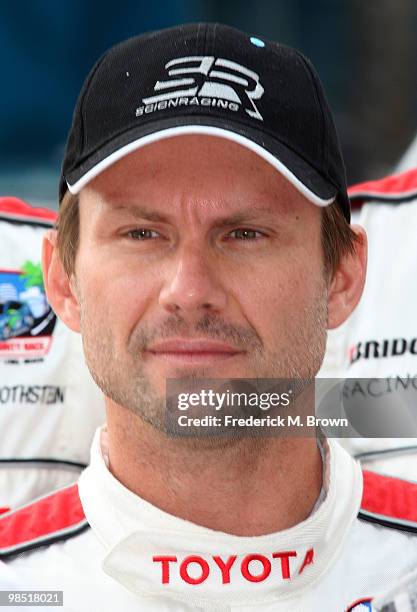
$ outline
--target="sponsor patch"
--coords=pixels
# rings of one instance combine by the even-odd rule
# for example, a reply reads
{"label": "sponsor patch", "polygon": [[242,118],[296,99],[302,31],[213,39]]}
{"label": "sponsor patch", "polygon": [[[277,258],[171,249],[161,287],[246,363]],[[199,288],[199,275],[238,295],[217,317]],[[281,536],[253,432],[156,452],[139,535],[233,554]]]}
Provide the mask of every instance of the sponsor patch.
{"label": "sponsor patch", "polygon": [[376,359],[398,357],[396,356],[410,355],[417,356],[417,338],[395,338],[391,339],[375,340],[361,341],[350,347],[348,351],[349,365],[351,365],[362,359]]}
{"label": "sponsor patch", "polygon": [[0,404],[46,404],[46,405],[59,403],[64,405],[65,395],[65,387],[53,385],[16,385],[12,386],[0,386]]}
{"label": "sponsor patch", "polygon": [[38,361],[46,356],[50,348],[52,340],[52,335],[56,322],[56,316],[47,301],[44,288],[41,265],[28,260],[22,266],[21,270],[0,270],[0,360],[14,362],[22,360],[29,362],[33,360]]}

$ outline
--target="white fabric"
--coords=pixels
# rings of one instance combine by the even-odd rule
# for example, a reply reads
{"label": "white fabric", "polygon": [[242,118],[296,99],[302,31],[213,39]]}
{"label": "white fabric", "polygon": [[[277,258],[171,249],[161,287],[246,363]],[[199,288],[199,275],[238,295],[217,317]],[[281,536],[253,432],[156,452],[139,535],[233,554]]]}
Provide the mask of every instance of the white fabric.
{"label": "white fabric", "polygon": [[[88,464],[89,450],[95,429],[105,420],[104,403],[101,393],[93,382],[84,362],[80,337],[57,320],[51,337],[49,353],[28,363],[25,359],[35,357],[30,353],[9,359],[4,348],[16,340],[0,341],[0,398],[0,458],[52,458]],[[53,489],[60,487],[77,478],[79,469],[64,466],[40,464],[0,464],[0,506],[16,507]],[[5,277],[1,271],[20,271],[26,260],[38,265],[41,257],[41,243],[45,228],[0,220],[0,290],[0,304],[4,293]],[[39,391],[37,397],[27,389],[35,387],[41,388],[48,386],[52,390],[48,396]]]}
{"label": "white fabric", "polygon": [[[357,519],[362,491],[361,469],[338,444],[329,440],[326,457],[328,481],[326,498],[315,512],[303,522],[287,530],[261,537],[237,537],[202,527],[163,512],[126,489],[110,474],[105,461],[105,438],[100,450],[100,436],[97,432],[92,448],[91,463],[79,479],[80,498],[91,529],[67,541],[54,544],[45,549],[27,553],[8,562],[8,577],[13,570],[22,589],[28,584],[36,584],[39,589],[64,589],[64,610],[81,612],[93,609],[108,612],[115,610],[170,611],[211,610],[221,611],[312,612],[326,610],[344,610],[358,599],[372,597],[383,592],[417,564],[417,537],[363,522]],[[189,554],[198,555],[210,565],[209,577],[199,585],[188,584],[180,577],[179,566]],[[241,564],[247,554],[264,555],[272,564],[271,574],[262,582],[250,582],[242,577]],[[230,582],[222,584],[222,573],[213,560],[213,555],[219,555],[226,562],[230,555],[238,556],[230,571]],[[151,561],[155,555],[174,555],[178,561],[170,563],[170,582],[162,584],[161,563]],[[295,552],[298,556],[289,558],[290,579],[284,579],[280,558],[272,558],[273,553]],[[306,552],[309,548],[314,550],[313,562],[301,569]],[[256,560],[249,566],[253,575],[261,573],[261,562]],[[195,578],[202,573],[199,567],[190,564],[187,573]],[[0,564],[0,588],[3,575]]]}
{"label": "white fabric", "polygon": [[[417,391],[415,387],[417,372],[417,356],[408,350],[402,355],[373,358],[372,350],[369,359],[361,358],[350,364],[349,351],[360,342],[364,343],[373,340],[381,344],[385,340],[404,339],[408,342],[417,337],[416,229],[417,225],[417,199],[401,204],[385,204],[372,202],[364,204],[356,221],[365,228],[368,235],[369,251],[367,279],[363,295],[357,308],[342,327],[329,332],[325,359],[318,377],[333,378],[395,378],[399,376],[406,382],[410,406],[416,406]],[[393,453],[364,457],[363,462],[373,470],[417,480],[417,448],[407,453],[395,453],[394,449],[417,445],[417,437],[389,438],[365,438],[358,437],[340,441],[353,454],[391,449]],[[391,407],[394,420],[402,419],[407,425],[404,429],[416,437],[416,410],[408,411],[393,394],[385,393],[380,402],[385,401],[385,407]]]}

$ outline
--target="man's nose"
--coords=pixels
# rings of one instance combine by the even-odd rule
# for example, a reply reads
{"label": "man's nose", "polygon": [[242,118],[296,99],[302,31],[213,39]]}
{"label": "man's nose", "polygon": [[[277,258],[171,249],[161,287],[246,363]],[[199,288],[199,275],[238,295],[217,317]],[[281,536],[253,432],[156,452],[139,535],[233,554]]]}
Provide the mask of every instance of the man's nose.
{"label": "man's nose", "polygon": [[221,283],[219,265],[208,253],[204,252],[204,248],[194,245],[181,248],[177,253],[174,261],[170,262],[165,283],[160,293],[159,303],[171,313],[196,314],[201,315],[202,311],[207,312],[211,311],[216,312],[223,311],[227,302],[227,296],[224,288]]}

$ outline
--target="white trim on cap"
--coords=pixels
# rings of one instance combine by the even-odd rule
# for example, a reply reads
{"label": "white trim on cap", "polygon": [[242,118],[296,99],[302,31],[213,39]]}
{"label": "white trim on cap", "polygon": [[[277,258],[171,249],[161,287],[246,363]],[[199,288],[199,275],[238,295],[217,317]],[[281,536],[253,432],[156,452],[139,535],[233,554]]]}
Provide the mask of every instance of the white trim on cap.
{"label": "white trim on cap", "polygon": [[68,189],[73,194],[78,194],[83,187],[99,174],[113,164],[128,154],[146,145],[168,138],[181,135],[186,135],[199,134],[217,136],[233,141],[251,150],[273,166],[304,196],[310,201],[317,206],[324,207],[332,203],[335,199],[335,197],[326,200],[321,198],[315,194],[309,189],[277,158],[258,144],[243,136],[232,131],[217,127],[196,125],[187,125],[168,128],[142,137],[122,147],[108,156],[83,175],[78,181],[71,185],[67,182]]}

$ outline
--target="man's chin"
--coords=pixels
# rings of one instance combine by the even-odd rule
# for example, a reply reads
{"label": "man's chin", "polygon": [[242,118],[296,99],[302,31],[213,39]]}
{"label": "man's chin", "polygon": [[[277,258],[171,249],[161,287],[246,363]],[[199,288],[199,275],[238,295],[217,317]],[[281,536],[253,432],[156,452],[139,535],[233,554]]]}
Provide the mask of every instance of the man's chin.
{"label": "man's chin", "polygon": [[165,389],[165,384],[167,380],[178,379],[187,379],[191,380],[208,378],[211,379],[224,379],[247,378],[253,377],[247,369],[232,363],[224,363],[213,362],[209,363],[171,364],[165,364],[161,367],[154,367],[150,368],[150,378],[159,389]]}

